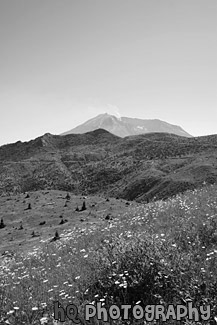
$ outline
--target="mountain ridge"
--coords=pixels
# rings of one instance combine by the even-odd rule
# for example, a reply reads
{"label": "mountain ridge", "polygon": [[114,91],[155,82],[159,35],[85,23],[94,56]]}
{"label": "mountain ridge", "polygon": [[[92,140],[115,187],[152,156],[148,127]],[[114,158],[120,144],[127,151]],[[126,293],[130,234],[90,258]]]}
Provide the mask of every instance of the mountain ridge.
{"label": "mountain ridge", "polygon": [[203,182],[212,183],[217,183],[217,135],[206,136],[189,138],[167,133],[148,133],[121,138],[103,129],[98,129],[84,134],[69,134],[64,136],[54,135],[47,133],[42,136],[28,142],[18,142],[0,147],[0,194],[13,193],[48,189],[69,191],[77,195],[101,195],[107,197],[116,197],[139,202],[146,202],[150,200],[163,199],[184,191],[202,186]]}
{"label": "mountain ridge", "polygon": [[99,128],[103,128],[108,131],[118,136],[122,137],[140,134],[145,134],[154,132],[158,132],[173,133],[180,136],[193,137],[179,126],[175,125],[156,119],[144,119],[124,117],[117,117],[108,113],[104,113],[92,118],[72,129],[59,135],[65,135],[74,133],[76,134],[89,132]]}

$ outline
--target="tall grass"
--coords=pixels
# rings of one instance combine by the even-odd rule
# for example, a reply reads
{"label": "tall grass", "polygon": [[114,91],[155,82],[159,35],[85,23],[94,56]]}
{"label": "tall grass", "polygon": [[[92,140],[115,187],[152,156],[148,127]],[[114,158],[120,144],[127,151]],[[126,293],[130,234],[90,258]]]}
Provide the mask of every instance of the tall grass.
{"label": "tall grass", "polygon": [[[2,265],[0,271],[0,318],[10,324],[54,324],[52,317],[54,300],[65,306],[70,303],[76,304],[82,316],[86,303],[95,304],[100,301],[107,308],[113,304],[119,305],[128,304],[133,305],[137,303],[144,307],[148,304],[161,304],[166,307],[170,304],[185,304],[190,300],[195,307],[209,304],[211,308],[211,320],[207,323],[214,324],[214,318],[217,314],[217,185],[212,185],[201,189],[187,192],[170,199],[130,208],[128,213],[116,216],[112,221],[105,221],[104,225],[94,225],[82,228],[74,228],[60,234],[61,239],[53,243],[44,243],[43,249],[36,248],[31,252],[24,254],[16,255],[13,260]],[[110,324],[134,324],[132,317],[129,321],[120,320],[116,321],[110,320]],[[93,318],[90,323],[83,320],[83,324],[106,324]],[[191,324],[187,319],[183,323]],[[70,324],[70,320],[66,320],[65,324]]]}

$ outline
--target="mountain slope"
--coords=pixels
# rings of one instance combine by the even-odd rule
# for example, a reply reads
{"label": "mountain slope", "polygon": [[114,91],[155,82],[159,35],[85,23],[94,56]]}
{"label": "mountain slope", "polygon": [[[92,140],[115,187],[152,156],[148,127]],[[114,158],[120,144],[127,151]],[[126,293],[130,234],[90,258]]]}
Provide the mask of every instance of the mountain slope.
{"label": "mountain slope", "polygon": [[154,132],[160,132],[171,133],[182,136],[191,137],[191,135],[189,134],[180,127],[157,119],[150,120],[146,119],[131,118],[125,117],[118,118],[115,116],[104,113],[106,114],[101,114],[93,118],[78,126],[73,129],[62,134],[63,135],[75,133],[76,134],[89,132],[99,128],[102,128],[118,136],[122,137],[134,135],[143,134]]}
{"label": "mountain slope", "polygon": [[29,142],[20,142],[0,147],[0,194],[49,189],[69,191],[81,195],[93,194],[116,197],[143,202],[155,199],[165,198],[183,191],[199,187],[205,182],[214,184],[217,180],[217,135],[193,138],[181,137],[173,134],[161,133],[152,133],[121,138],[114,135],[103,129],[99,129],[92,132],[81,134],[71,134],[62,136],[47,134]]}

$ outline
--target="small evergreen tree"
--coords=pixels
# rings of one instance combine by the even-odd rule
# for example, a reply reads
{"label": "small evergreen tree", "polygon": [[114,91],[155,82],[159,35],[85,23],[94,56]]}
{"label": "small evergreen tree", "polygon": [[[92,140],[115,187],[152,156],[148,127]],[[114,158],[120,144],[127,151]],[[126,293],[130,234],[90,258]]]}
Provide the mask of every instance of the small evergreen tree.
{"label": "small evergreen tree", "polygon": [[19,228],[19,230],[22,230],[23,228],[22,221]]}
{"label": "small evergreen tree", "polygon": [[86,204],[84,200],[83,203],[81,210],[82,211],[86,210]]}
{"label": "small evergreen tree", "polygon": [[58,230],[57,232],[56,230],[55,235],[50,241],[51,242],[53,242],[60,239],[60,237],[58,233]]}
{"label": "small evergreen tree", "polygon": [[25,210],[31,209],[31,203],[29,203],[27,208]]}
{"label": "small evergreen tree", "polygon": [[70,196],[68,192],[65,198],[67,199],[65,200],[70,200]]}
{"label": "small evergreen tree", "polygon": [[3,218],[1,218],[0,227],[1,230],[3,228],[7,226],[4,224]]}
{"label": "small evergreen tree", "polygon": [[60,237],[57,230],[56,230],[55,234],[55,238],[57,239],[61,238]]}

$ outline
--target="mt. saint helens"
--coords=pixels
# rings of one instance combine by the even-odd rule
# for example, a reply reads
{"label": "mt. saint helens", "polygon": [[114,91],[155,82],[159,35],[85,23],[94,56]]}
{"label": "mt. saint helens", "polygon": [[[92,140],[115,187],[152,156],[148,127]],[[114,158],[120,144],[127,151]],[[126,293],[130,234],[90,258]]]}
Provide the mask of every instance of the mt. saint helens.
{"label": "mt. saint helens", "polygon": [[166,122],[162,121],[158,119],[144,119],[124,117],[117,117],[113,115],[109,115],[108,113],[104,113],[97,116],[74,128],[73,129],[63,133],[62,135],[84,133],[88,132],[93,131],[100,128],[104,129],[118,136],[123,137],[127,136],[157,132],[170,133],[175,134],[180,136],[191,137],[191,135],[185,131],[179,126],[170,124]]}

